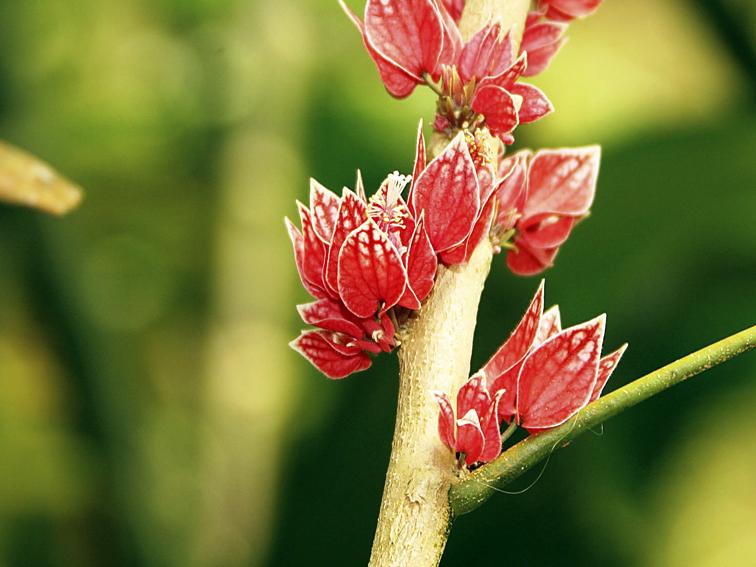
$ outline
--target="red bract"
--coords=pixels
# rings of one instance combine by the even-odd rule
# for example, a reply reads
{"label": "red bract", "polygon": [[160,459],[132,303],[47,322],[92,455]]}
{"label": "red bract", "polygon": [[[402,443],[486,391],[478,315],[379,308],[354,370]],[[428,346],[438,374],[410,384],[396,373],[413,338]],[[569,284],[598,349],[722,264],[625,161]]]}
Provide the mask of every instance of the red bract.
{"label": "red bract", "polygon": [[471,378],[459,389],[456,400],[456,414],[446,394],[442,393],[434,393],[440,408],[438,426],[440,438],[448,448],[456,453],[464,454],[466,465],[489,462],[497,457],[501,451],[500,423],[497,406],[503,392],[492,395],[486,386],[485,377],[478,375]]}
{"label": "red bract", "polygon": [[493,440],[491,408],[496,407],[496,434],[502,420],[513,420],[533,434],[562,424],[590,402],[598,398],[625,350],[627,345],[608,355],[600,357],[605,325],[605,315],[562,331],[559,309],[555,306],[544,312],[544,285],[542,281],[525,315],[510,336],[491,358],[460,390],[457,397],[457,421],[446,396],[435,395],[442,409],[439,418],[439,433],[443,442],[455,452],[466,452],[468,464],[487,461],[499,455]]}
{"label": "red bract", "polygon": [[513,221],[516,231],[515,248],[507,254],[507,264],[514,273],[521,275],[535,275],[552,264],[559,248],[568,237],[574,225],[587,214],[594,199],[600,160],[600,148],[596,146],[572,149],[542,150],[533,155],[528,151],[520,152],[502,161],[502,169],[516,168],[506,183],[496,193],[500,204],[498,222],[506,228],[511,228]]}
{"label": "red bract", "polygon": [[569,21],[576,18],[582,18],[591,15],[599,6],[602,0],[540,0],[539,4],[542,9],[546,10],[546,16],[551,19],[559,21]]}
{"label": "red bract", "polygon": [[547,68],[566,40],[564,36],[568,26],[564,23],[550,20],[545,18],[543,12],[530,12],[527,18],[522,40],[520,50],[527,53],[528,61],[528,68],[523,72],[523,76],[534,76],[539,74]]}
{"label": "red bract", "polygon": [[[493,196],[506,179],[509,171],[504,168],[499,176],[481,150],[483,143],[470,134],[461,131],[441,153],[423,169],[416,161],[415,171],[421,171],[411,189],[410,207],[414,211],[424,213],[430,244],[445,265],[450,266],[468,261],[479,241],[488,236],[492,224],[495,207]],[[424,145],[419,132],[418,152]]]}
{"label": "red bract", "polygon": [[398,98],[408,97],[417,85],[425,82],[425,74],[438,78],[442,65],[453,63],[461,43],[459,30],[444,4],[439,5],[435,0],[367,0],[363,22],[340,0],[341,6],[360,31],[365,45],[378,70],[389,93]]}

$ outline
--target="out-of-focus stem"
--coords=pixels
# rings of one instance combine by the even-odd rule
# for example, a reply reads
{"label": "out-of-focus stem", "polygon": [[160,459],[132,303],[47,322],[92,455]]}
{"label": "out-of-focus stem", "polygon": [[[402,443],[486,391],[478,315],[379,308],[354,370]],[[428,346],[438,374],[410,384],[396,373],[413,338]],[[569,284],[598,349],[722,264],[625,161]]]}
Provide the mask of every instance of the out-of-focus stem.
{"label": "out-of-focus stem", "polygon": [[562,446],[582,433],[600,424],[623,411],[657,394],[694,376],[756,347],[756,325],[741,332],[699,350],[632,382],[592,403],[563,425],[539,435],[528,437],[505,452],[497,459],[475,471],[469,478],[454,485],[449,493],[454,516],[458,516],[474,510],[492,495],[495,490],[508,484],[548,456],[552,451]]}
{"label": "out-of-focus stem", "polygon": [[[432,391],[455,392],[469,376],[472,343],[480,296],[490,268],[493,250],[487,238],[474,251],[469,263],[448,269],[440,268],[433,291],[418,315],[405,330],[400,351],[400,378],[396,424],[391,455],[370,562],[370,567],[406,566],[433,567],[439,564],[447,540],[451,516],[448,492],[455,477],[454,455],[441,444],[437,431],[438,407],[432,396]],[[493,17],[522,28],[530,2],[521,0],[468,0],[461,22],[464,40],[468,38]],[[443,144],[431,144],[429,151],[433,156]]]}

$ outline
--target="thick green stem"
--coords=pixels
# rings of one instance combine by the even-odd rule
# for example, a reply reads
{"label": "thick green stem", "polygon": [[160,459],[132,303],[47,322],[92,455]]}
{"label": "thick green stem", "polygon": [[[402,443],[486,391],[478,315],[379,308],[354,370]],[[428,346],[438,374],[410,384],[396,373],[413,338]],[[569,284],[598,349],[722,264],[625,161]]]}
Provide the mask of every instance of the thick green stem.
{"label": "thick green stem", "polygon": [[463,515],[477,508],[499,488],[507,485],[544,459],[554,450],[562,446],[582,433],[600,424],[623,411],[669,388],[751,349],[756,346],[756,325],[695,352],[649,374],[595,401],[561,426],[539,435],[528,437],[505,452],[497,459],[477,470],[464,480],[453,485],[450,491],[450,500],[454,516]]}

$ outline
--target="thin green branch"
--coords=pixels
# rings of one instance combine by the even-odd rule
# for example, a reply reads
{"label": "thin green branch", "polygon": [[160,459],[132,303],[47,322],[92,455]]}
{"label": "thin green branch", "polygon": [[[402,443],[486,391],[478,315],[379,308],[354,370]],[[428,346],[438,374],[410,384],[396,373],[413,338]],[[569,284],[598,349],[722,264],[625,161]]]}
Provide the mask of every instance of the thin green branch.
{"label": "thin green branch", "polygon": [[544,459],[555,449],[562,447],[585,431],[594,427],[625,410],[691,377],[752,349],[756,346],[756,326],[747,329],[684,357],[637,380],[603,397],[589,405],[561,426],[539,435],[529,437],[509,449],[494,461],[476,470],[466,479],[452,486],[450,493],[450,502],[455,516],[463,515],[477,508],[499,488],[507,485]]}
{"label": "thin green branch", "polygon": [[434,81],[429,73],[425,72],[422,76],[427,86],[434,92],[439,96],[444,96],[440,86]]}

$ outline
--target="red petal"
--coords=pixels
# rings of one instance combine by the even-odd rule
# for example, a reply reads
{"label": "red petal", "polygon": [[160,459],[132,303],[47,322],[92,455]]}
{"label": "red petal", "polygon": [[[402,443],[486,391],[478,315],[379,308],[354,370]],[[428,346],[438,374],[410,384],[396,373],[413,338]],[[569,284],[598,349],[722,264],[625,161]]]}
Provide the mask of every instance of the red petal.
{"label": "red petal", "polygon": [[484,448],[479,457],[479,461],[484,462],[490,462],[497,458],[501,453],[502,448],[499,413],[499,402],[504,393],[499,391],[492,401],[482,421],[482,427],[484,435]]}
{"label": "red petal", "polygon": [[588,403],[596,381],[606,316],[602,315],[593,320],[565,330],[542,344],[525,359],[518,379],[517,392],[517,421],[525,428],[543,429],[557,426],[563,423]]}
{"label": "red petal", "polygon": [[439,10],[441,14],[443,23],[443,48],[438,60],[438,64],[434,78],[438,79],[439,68],[443,65],[453,65],[457,60],[459,54],[462,49],[463,41],[460,31],[453,18],[448,11],[443,5],[439,5]]}
{"label": "red petal", "polygon": [[552,112],[554,108],[551,102],[541,90],[534,86],[526,83],[516,83],[510,90],[511,94],[521,96],[523,101],[518,112],[519,122],[522,124],[531,123],[542,118]]}
{"label": "red petal", "polygon": [[549,9],[546,17],[552,17],[552,11],[556,11],[558,16],[563,16],[571,19],[576,18],[582,18],[592,14],[599,6],[602,0],[543,0],[543,4],[547,5]]}
{"label": "red petal", "polygon": [[482,368],[481,371],[492,385],[492,391],[500,390],[495,381],[510,368],[525,357],[532,347],[536,336],[543,311],[544,293],[545,282],[542,280],[527,310],[518,324],[507,340],[503,344]]}
{"label": "red petal", "polygon": [[562,38],[567,28],[566,24],[547,21],[526,27],[521,45],[521,51],[527,53],[528,61],[527,69],[521,74],[528,77],[535,76],[546,70],[554,57],[561,48],[566,40]]}
{"label": "red petal", "polygon": [[433,0],[368,0],[365,10],[365,33],[368,41],[378,53],[397,65],[418,80],[422,80],[423,73],[435,74],[442,50],[444,33],[442,17],[441,13]]}
{"label": "red petal", "polygon": [[546,311],[542,315],[534,344],[539,345],[548,339],[562,331],[560,311],[558,305],[554,305]]}
{"label": "red petal", "polygon": [[387,236],[371,219],[349,234],[344,243],[339,254],[338,265],[338,289],[345,306],[357,316],[365,318],[374,315],[380,308],[384,311],[396,304],[404,293],[407,281],[407,277],[398,252],[390,242]]}
{"label": "red petal", "polygon": [[434,393],[434,396],[440,407],[438,426],[439,435],[443,443],[452,451],[456,451],[455,434],[455,422],[454,411],[445,393]]}
{"label": "red petal", "polygon": [[363,371],[370,367],[371,363],[370,357],[361,352],[351,355],[345,355],[335,350],[319,331],[309,331],[302,334],[289,345],[306,358],[319,370],[331,379],[341,379],[355,372]]}
{"label": "red petal", "polygon": [[525,205],[527,197],[527,161],[530,156],[530,151],[522,151],[502,161],[499,168],[500,173],[511,169],[511,173],[504,178],[495,189],[496,198],[498,202],[498,211],[497,224],[501,226],[504,231],[514,227]]}
{"label": "red petal", "polygon": [[434,283],[438,262],[437,257],[433,249],[425,229],[424,214],[421,215],[417,222],[413,236],[404,259],[407,273],[408,285],[407,291],[411,292],[413,297],[419,302],[423,301],[431,291]]}
{"label": "red petal", "polygon": [[558,248],[548,249],[532,249],[518,239],[515,242],[519,250],[509,250],[506,261],[509,268],[514,274],[524,276],[530,276],[538,274],[553,265],[553,261],[558,251]]}
{"label": "red petal", "polygon": [[[334,291],[338,291],[338,259],[341,248],[348,234],[363,223],[367,217],[366,211],[367,207],[364,201],[351,191],[345,188],[343,191],[337,219],[328,255],[325,278],[327,285]],[[361,177],[358,176],[358,191],[361,184]]]}
{"label": "red petal", "polygon": [[285,223],[293,246],[297,270],[301,281],[306,290],[315,297],[320,298],[327,297],[328,294],[323,287],[322,284],[318,285],[309,280],[305,271],[304,239],[298,228],[287,218],[285,218]]}
{"label": "red petal", "polygon": [[340,200],[337,196],[319,183],[314,179],[310,179],[310,211],[312,212],[313,226],[316,233],[326,244],[330,244],[333,231],[337,219]]}
{"label": "red petal", "polygon": [[478,416],[474,410],[471,410],[456,422],[457,426],[457,441],[456,450],[461,453],[465,453],[467,465],[471,465],[477,462],[482,452],[485,440],[484,436]]}
{"label": "red petal", "polygon": [[511,94],[503,88],[495,85],[490,85],[479,88],[476,93],[472,102],[472,107],[475,112],[484,116],[489,130],[495,135],[506,134],[514,130],[518,124],[518,115],[517,106]]}
{"label": "red petal", "polygon": [[404,98],[410,95],[420,81],[398,65],[378,52],[372,45],[365,34],[365,29],[363,23],[346,5],[343,0],[339,0],[340,5],[359,30],[362,36],[364,44],[375,64],[386,88],[391,95],[397,98]]}
{"label": "red petal", "polygon": [[522,75],[528,66],[528,56],[526,53],[522,53],[512,65],[496,76],[483,79],[480,83],[480,87],[493,85],[498,86],[508,91]]}
{"label": "red petal", "polygon": [[457,415],[466,415],[470,410],[474,410],[479,415],[484,415],[487,411],[491,400],[491,396],[486,386],[485,377],[482,373],[476,373],[465,382],[460,388],[457,394],[456,403]]}
{"label": "red petal", "polygon": [[426,148],[422,129],[423,125],[422,118],[419,123],[418,128],[416,147],[416,153],[413,170],[412,179],[412,183],[408,192],[407,201],[410,211],[415,215],[412,196],[415,185],[426,165]]}
{"label": "red petal", "polygon": [[498,75],[508,68],[512,63],[514,58],[513,44],[509,32],[505,37],[501,37],[501,26],[499,21],[486,26],[476,33],[464,47],[460,55],[457,65],[461,80],[466,83],[474,78],[479,80],[484,78]]}
{"label": "red petal", "polygon": [[524,215],[526,218],[540,213],[556,213],[564,215],[579,216],[587,213],[594,199],[600,160],[600,146],[589,146],[584,148],[548,150],[542,150],[536,153],[531,162],[529,174],[529,193]]}
{"label": "red petal", "polygon": [[441,254],[440,259],[446,266],[451,266],[469,261],[475,249],[485,236],[486,238],[490,231],[496,206],[494,199],[489,199],[483,211],[477,221],[469,237],[461,244]]}
{"label": "red petal", "polygon": [[435,252],[443,252],[465,240],[471,231],[480,209],[479,187],[474,164],[471,158],[463,133],[461,131],[441,154],[430,162],[418,179],[412,195],[413,209],[417,212],[425,211],[426,229]]}
{"label": "red petal", "polygon": [[600,359],[596,383],[594,386],[590,401],[594,401],[599,398],[608,380],[611,376],[623,355],[628,345],[625,344],[612,353]]}
{"label": "red petal", "polygon": [[519,226],[520,234],[520,244],[525,243],[529,248],[538,249],[545,249],[558,247],[566,241],[576,221],[574,217],[549,214],[535,216]]}
{"label": "red petal", "polygon": [[449,13],[455,21],[459,21],[461,17],[463,9],[464,9],[466,0],[441,0],[441,1]]}
{"label": "red petal", "polygon": [[339,302],[329,298],[310,303],[297,306],[297,310],[305,323],[322,328],[323,329],[346,334],[356,339],[361,339],[364,335],[363,329],[359,326],[358,322],[350,312]]}

